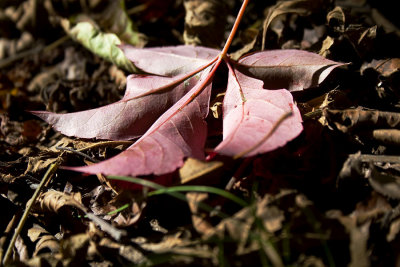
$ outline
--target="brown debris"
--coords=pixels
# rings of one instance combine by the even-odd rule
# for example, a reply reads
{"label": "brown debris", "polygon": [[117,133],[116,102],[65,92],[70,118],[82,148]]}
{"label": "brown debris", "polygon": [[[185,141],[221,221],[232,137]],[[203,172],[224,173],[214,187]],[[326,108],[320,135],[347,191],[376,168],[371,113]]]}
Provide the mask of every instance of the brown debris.
{"label": "brown debris", "polygon": [[[183,36],[185,44],[194,45],[199,45],[219,48],[224,38],[226,19],[228,8],[227,1],[205,0],[184,0],[184,6],[186,11],[185,20],[185,30]],[[213,34],[209,33],[212,28]]]}
{"label": "brown debris", "polygon": [[[400,234],[400,131],[399,26],[383,3],[369,0],[346,0],[326,1],[292,0],[288,1],[250,1],[231,48],[230,57],[237,59],[246,54],[263,49],[304,49],[347,64],[336,70],[318,87],[292,95],[302,112],[304,131],[300,136],[285,146],[271,153],[233,162],[210,152],[221,139],[222,106],[225,84],[217,80],[213,85],[213,101],[210,106],[207,160],[187,158],[184,166],[167,178],[154,176],[140,177],[158,183],[171,178],[180,186],[206,185],[224,189],[249,203],[245,208],[220,195],[188,190],[181,194],[187,201],[177,200],[170,196],[148,194],[154,189],[108,180],[104,175],[90,176],[59,168],[34,206],[13,248],[12,266],[155,266],[354,266],[394,266],[399,263]],[[26,111],[41,110],[72,112],[100,106],[117,101],[123,93],[128,73],[98,57],[67,37],[59,25],[61,17],[91,21],[103,31],[118,34],[126,43],[135,38],[125,30],[130,21],[149,38],[138,35],[138,45],[161,46],[182,44],[201,45],[219,48],[223,45],[241,1],[192,0],[176,1],[23,0],[13,1],[0,1],[0,203],[3,208],[0,224],[0,260],[4,254],[27,203],[48,167],[56,162],[64,166],[79,166],[108,158],[119,153],[133,142],[97,141],[63,137]]]}

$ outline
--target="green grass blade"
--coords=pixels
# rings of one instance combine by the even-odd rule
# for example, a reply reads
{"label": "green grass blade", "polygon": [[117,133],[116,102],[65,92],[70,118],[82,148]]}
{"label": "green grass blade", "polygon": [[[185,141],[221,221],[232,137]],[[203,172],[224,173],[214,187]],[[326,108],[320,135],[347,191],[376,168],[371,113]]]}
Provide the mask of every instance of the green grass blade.
{"label": "green grass blade", "polygon": [[172,187],[164,188],[153,191],[148,194],[150,196],[174,192],[202,192],[215,194],[221,196],[234,202],[244,207],[245,207],[249,205],[247,202],[240,198],[229,192],[215,187],[205,186],[174,186]]}
{"label": "green grass blade", "polygon": [[[176,190],[170,190],[172,191],[165,190],[169,188],[160,185],[156,183],[143,179],[134,177],[118,176],[107,176],[108,179],[124,181],[142,185],[143,186],[155,189],[157,190],[153,192],[156,192],[159,190],[164,190],[166,191],[162,192],[170,195],[178,199],[183,201],[188,202],[188,201],[185,195]],[[216,210],[212,207],[204,203],[200,202],[198,202],[198,207],[208,212],[214,211]],[[220,211],[217,211],[217,215],[222,218],[227,218],[230,216]],[[154,195],[158,195],[162,193],[158,193],[156,194],[151,194]],[[147,195],[151,197],[150,193],[153,193],[151,192]],[[183,191],[189,191],[187,190],[180,190]]]}

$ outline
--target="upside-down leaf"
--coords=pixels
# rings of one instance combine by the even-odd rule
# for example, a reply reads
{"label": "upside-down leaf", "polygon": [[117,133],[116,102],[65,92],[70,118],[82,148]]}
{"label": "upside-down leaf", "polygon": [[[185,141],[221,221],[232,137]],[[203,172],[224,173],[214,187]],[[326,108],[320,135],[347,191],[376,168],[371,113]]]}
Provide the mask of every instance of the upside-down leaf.
{"label": "upside-down leaf", "polygon": [[279,89],[284,88],[290,91],[298,91],[316,86],[322,82],[330,73],[335,68],[344,64],[326,59],[316,54],[310,52],[298,50],[273,50],[255,53],[241,58],[235,68],[245,75],[264,81],[263,89]]}
{"label": "upside-down leaf", "polygon": [[250,152],[245,156],[251,156],[260,153],[268,152],[284,145],[289,141],[295,138],[302,130],[302,121],[300,113],[298,109],[293,102],[291,94],[286,89],[274,90],[262,90],[263,81],[245,76],[236,76],[235,72],[228,64],[229,72],[228,85],[223,105],[223,141],[216,147],[215,151],[225,155],[234,156],[254,146],[267,135],[278,121],[285,113],[292,112],[292,116],[284,121],[274,133],[262,144]]}
{"label": "upside-down leaf", "polygon": [[[146,76],[133,75],[128,78],[127,90],[123,99],[113,104],[96,109],[63,115],[45,112],[34,112],[64,134],[88,138],[96,138],[120,140],[139,138],[133,145],[119,155],[99,163],[84,167],[74,167],[69,169],[93,174],[98,173],[123,176],[160,175],[172,172],[182,166],[185,158],[204,159],[204,147],[207,136],[207,126],[205,119],[208,114],[212,79],[223,59],[227,63],[229,70],[228,88],[223,103],[223,140],[214,151],[218,153],[234,157],[249,156],[270,151],[284,145],[298,135],[302,130],[300,114],[289,91],[301,90],[319,85],[333,69],[343,64],[338,63],[309,52],[294,50],[279,50],[255,53],[244,57],[238,62],[218,54],[217,50],[201,47],[183,46],[140,49],[125,45],[119,47],[135,65],[144,72],[154,74]],[[282,121],[283,116],[289,112],[294,115]]]}
{"label": "upside-down leaf", "polygon": [[[118,140],[125,140],[137,138],[143,135],[157,119],[160,116],[198,83],[200,77],[194,76],[177,85],[175,82],[181,80],[180,76],[172,78],[167,77],[131,75],[127,79],[127,85],[124,97],[119,101],[109,105],[94,109],[66,114],[58,114],[50,112],[40,111],[34,111],[33,113],[49,123],[57,130],[68,136],[74,136],[82,138],[92,138]],[[149,93],[158,90],[158,92],[150,95]]]}
{"label": "upside-down leaf", "polygon": [[[169,173],[182,166],[185,158],[204,159],[204,146],[207,136],[207,126],[205,120],[208,113],[212,78],[221,61],[216,50],[200,47],[183,46],[139,49],[124,45],[120,47],[136,65],[145,72],[156,74],[147,76],[133,75],[129,76],[126,92],[123,99],[113,104],[91,110],[68,114],[57,114],[45,112],[34,112],[64,134],[87,138],[96,138],[120,140],[139,138],[133,145],[119,155],[99,163],[84,167],[74,167],[69,169],[93,174],[122,175],[136,176],[153,174],[158,175]],[[302,130],[300,113],[293,101],[290,92],[283,88],[294,91],[316,86],[325,79],[330,72],[341,64],[308,52],[293,50],[279,50],[257,53],[244,57],[238,62],[225,58],[229,71],[228,87],[223,104],[223,140],[214,151],[229,156],[249,156],[270,151],[282,146],[297,136]],[[289,112],[294,115],[281,122],[281,117]]]}
{"label": "upside-down leaf", "polygon": [[[189,156],[204,160],[204,146],[207,135],[207,126],[204,120],[208,113],[211,89],[211,85],[208,81],[209,70],[206,70],[202,75],[198,84],[193,88],[173,106],[160,117],[143,136],[125,151],[114,157],[97,164],[84,167],[71,168],[69,169],[90,173],[102,173],[108,175],[128,175],[132,176],[153,174],[159,175],[171,172],[183,165],[184,158]],[[203,82],[208,82],[207,86],[203,89]],[[201,93],[196,96],[199,91]]]}

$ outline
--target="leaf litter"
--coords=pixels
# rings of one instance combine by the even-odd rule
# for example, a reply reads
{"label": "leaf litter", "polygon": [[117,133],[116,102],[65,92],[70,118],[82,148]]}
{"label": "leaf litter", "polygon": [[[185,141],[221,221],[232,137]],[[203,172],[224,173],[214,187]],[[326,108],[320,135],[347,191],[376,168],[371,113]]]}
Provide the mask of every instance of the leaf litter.
{"label": "leaf litter", "polygon": [[[398,31],[395,25],[381,19],[387,14],[378,7],[360,9],[353,1],[337,1],[317,10],[311,9],[308,1],[288,1],[271,6],[251,0],[238,32],[253,32],[250,45],[237,61],[225,58],[228,66],[214,71],[221,46],[217,40],[204,39],[203,29],[195,30],[193,17],[186,16],[186,37],[176,30],[178,19],[183,26],[184,6],[171,5],[162,12],[181,15],[176,21],[160,17],[159,7],[153,3],[139,6],[143,13],[131,13],[129,23],[122,15],[119,30],[101,19],[108,5],[89,1],[87,7],[79,3],[60,11],[55,0],[35,10],[47,18],[50,13],[54,24],[45,24],[40,20],[30,25],[43,26],[57,34],[46,36],[22,23],[5,33],[5,37],[17,40],[23,33],[32,34],[34,40],[1,69],[1,179],[1,204],[6,207],[0,225],[5,230],[0,240],[2,259],[23,209],[49,166],[56,161],[65,166],[81,166],[88,162],[101,162],[74,169],[98,175],[90,176],[58,168],[39,199],[44,208],[33,209],[15,244],[12,261],[31,266],[44,262],[51,265],[90,264],[121,265],[137,264],[148,265],[248,265],[351,266],[393,265],[397,258],[399,176],[396,116],[398,112]],[[136,31],[135,22],[146,36],[151,48],[121,46],[113,48],[125,53],[135,66],[135,73],[128,72],[125,96],[116,102],[115,96],[119,86],[115,80],[115,66],[102,59],[104,54],[86,51],[74,41],[63,38],[63,31],[55,25],[74,13],[90,14],[93,29],[113,33],[122,40]],[[140,176],[143,182],[152,181],[165,186],[184,184],[188,186],[209,185],[228,190],[249,203],[248,207],[242,208],[231,200],[212,193],[189,192],[185,195],[174,190],[165,195],[151,194],[150,184],[143,186],[108,179],[99,173]],[[45,110],[54,112],[73,112],[64,114],[40,112],[40,116],[52,119],[56,129],[68,135],[87,139],[65,138],[24,110]],[[10,16],[17,5],[0,7],[1,20],[11,25],[19,18]],[[129,14],[135,4],[126,1],[126,7],[111,2],[115,14]],[[38,56],[29,52],[25,58],[19,57],[24,50],[44,44],[48,46]],[[228,24],[239,4],[226,3],[224,7]],[[211,4],[199,12],[204,20],[213,23],[216,13],[207,11]],[[173,46],[182,42],[208,44],[216,49],[197,47]],[[216,118],[209,113],[210,103],[218,103],[221,108]],[[231,51],[239,51],[246,44],[234,40]],[[79,196],[79,205],[71,205],[70,196]],[[185,12],[198,11],[195,2]],[[120,165],[128,154],[130,166]],[[36,20],[29,11],[25,19]],[[117,141],[100,141],[87,138],[108,139]],[[45,76],[31,83],[33,77]],[[84,106],[85,101],[91,101],[91,106]],[[48,212],[56,207],[59,213]],[[27,7],[32,1],[23,1]]]}

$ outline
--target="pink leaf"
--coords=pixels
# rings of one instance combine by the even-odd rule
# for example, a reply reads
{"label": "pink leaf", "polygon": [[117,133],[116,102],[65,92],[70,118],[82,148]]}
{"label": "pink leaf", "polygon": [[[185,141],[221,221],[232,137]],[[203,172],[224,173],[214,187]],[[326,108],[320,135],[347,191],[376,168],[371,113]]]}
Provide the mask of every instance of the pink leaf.
{"label": "pink leaf", "polygon": [[220,51],[215,49],[202,47],[186,46],[184,45],[180,46],[158,47],[141,49],[126,45],[120,46],[127,58],[133,62],[135,66],[148,73],[164,76],[173,76],[185,73],[188,73],[206,64],[216,57],[217,57]]}
{"label": "pink leaf", "polygon": [[262,90],[262,81],[245,76],[236,76],[232,69],[228,64],[229,70],[228,85],[223,104],[223,141],[214,149],[218,153],[230,156],[236,155],[254,146],[268,134],[276,122],[287,112],[292,111],[294,114],[283,122],[268,140],[245,156],[251,156],[260,153],[268,152],[284,145],[289,141],[295,138],[302,130],[302,121],[300,113],[298,109],[293,102],[291,94],[286,89],[274,90]]}
{"label": "pink leaf", "polygon": [[263,87],[267,89],[275,89],[286,88],[290,91],[297,91],[316,86],[322,82],[329,74],[333,69],[344,64],[332,61],[313,53],[300,50],[274,50],[255,53],[244,57],[239,60],[239,64],[234,67],[245,75],[265,81]]}
{"label": "pink leaf", "polygon": [[[177,85],[173,83],[181,78],[181,75],[173,78],[165,77],[130,75],[127,80],[127,87],[124,97],[119,101],[109,105],[94,109],[84,111],[65,114],[57,114],[49,112],[37,111],[31,112],[55,127],[55,129],[68,136],[73,136],[83,138],[92,138],[118,140],[126,140],[141,137],[157,119],[162,114],[183,96],[198,83],[199,78],[195,76]],[[146,95],[147,93],[165,87],[162,92]]]}
{"label": "pink leaf", "polygon": [[98,173],[118,175],[129,175],[133,176],[154,174],[159,175],[171,172],[183,165],[183,158],[190,156],[200,159],[204,159],[204,146],[207,135],[207,126],[204,120],[208,113],[211,84],[210,82],[197,97],[190,101],[191,97],[201,88],[203,82],[211,75],[207,69],[197,85],[161,116],[143,136],[125,151],[114,157],[99,163],[90,166],[69,168],[70,169],[93,174]]}

